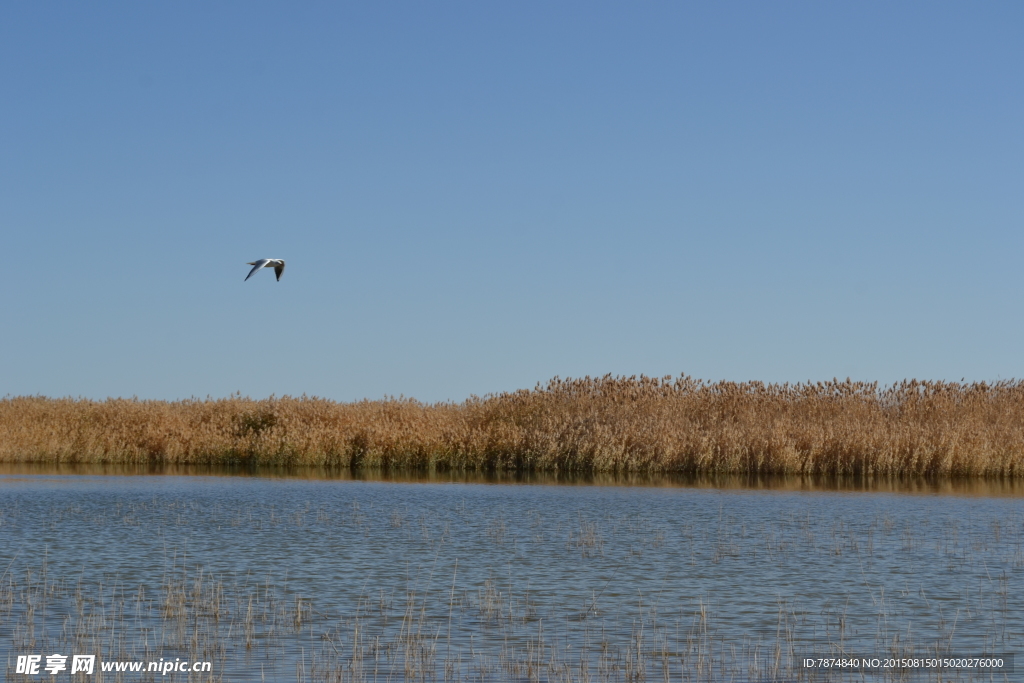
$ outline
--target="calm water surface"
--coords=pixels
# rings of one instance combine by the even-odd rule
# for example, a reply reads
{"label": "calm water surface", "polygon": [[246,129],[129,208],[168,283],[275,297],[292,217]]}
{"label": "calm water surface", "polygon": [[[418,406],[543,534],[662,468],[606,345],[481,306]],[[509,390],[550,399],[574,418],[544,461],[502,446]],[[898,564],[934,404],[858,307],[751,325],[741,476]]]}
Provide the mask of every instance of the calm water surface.
{"label": "calm water surface", "polygon": [[[0,476],[0,657],[10,680],[71,680],[67,671],[26,678],[15,673],[18,655],[95,654],[98,661],[211,661],[210,673],[121,673],[119,680],[795,680],[940,680],[933,670],[862,670],[855,674],[809,670],[800,664],[805,657],[1009,656],[1020,650],[1024,633],[1024,512],[1021,497],[829,490],[784,485],[776,488],[437,483],[208,476],[123,476],[10,474]],[[1024,674],[1005,671],[995,675],[948,671],[941,680],[1021,680]]]}

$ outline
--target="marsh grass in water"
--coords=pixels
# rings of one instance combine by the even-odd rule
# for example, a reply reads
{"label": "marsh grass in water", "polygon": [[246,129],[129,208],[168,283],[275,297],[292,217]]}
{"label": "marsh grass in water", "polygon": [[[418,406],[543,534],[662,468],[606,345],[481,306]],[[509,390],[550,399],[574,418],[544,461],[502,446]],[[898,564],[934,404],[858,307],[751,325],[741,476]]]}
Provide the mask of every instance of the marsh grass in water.
{"label": "marsh grass in water", "polygon": [[340,403],[310,397],[255,400],[239,397],[171,402],[116,399],[101,401],[24,397],[0,399],[0,462],[191,464],[306,466],[446,471],[651,472],[836,475],[1021,477],[1024,473],[1024,382],[968,383],[906,381],[890,387],[847,380],[812,384],[710,383],[689,378],[608,377],[552,380],[545,386],[453,403],[428,404],[402,399]]}
{"label": "marsh grass in water", "polygon": [[353,681],[891,681],[1015,680],[965,672],[891,671],[884,673],[806,671],[799,664],[804,656],[927,656],[1014,652],[1024,644],[1024,517],[1011,501],[948,498],[754,493],[750,494],[571,487],[478,487],[185,479],[171,492],[156,478],[123,481],[117,491],[75,490],[60,478],[38,486],[61,495],[60,503],[8,489],[0,508],[0,548],[12,559],[0,579],[0,653],[6,653],[7,680],[16,681],[12,656],[30,652],[96,654],[101,661],[175,659],[213,661],[213,672],[187,680],[332,682]]}

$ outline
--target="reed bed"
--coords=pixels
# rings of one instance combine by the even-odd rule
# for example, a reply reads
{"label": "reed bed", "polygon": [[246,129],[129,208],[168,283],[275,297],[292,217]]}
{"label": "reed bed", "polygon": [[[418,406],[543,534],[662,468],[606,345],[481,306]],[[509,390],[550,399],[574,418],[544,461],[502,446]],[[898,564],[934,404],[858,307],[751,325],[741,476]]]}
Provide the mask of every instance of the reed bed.
{"label": "reed bed", "polygon": [[177,401],[56,399],[41,397],[14,397],[0,400],[0,462],[88,463],[291,466],[469,471],[784,474],[850,476],[1024,477],[1024,380],[968,383],[908,380],[889,387],[848,380],[800,384],[708,382],[687,377],[607,377],[553,380],[536,388],[467,399],[461,403],[428,404],[405,398],[341,403],[314,397],[195,399]]}

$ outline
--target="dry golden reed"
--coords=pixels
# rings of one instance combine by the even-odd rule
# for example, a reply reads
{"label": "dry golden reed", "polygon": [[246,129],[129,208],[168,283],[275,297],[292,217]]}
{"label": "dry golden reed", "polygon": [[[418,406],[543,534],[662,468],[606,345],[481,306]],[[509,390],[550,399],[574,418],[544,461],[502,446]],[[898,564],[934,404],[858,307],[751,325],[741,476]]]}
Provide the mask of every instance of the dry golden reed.
{"label": "dry golden reed", "polygon": [[1021,477],[1024,473],[1024,382],[1016,380],[987,383],[955,383],[909,380],[890,387],[848,380],[801,384],[707,382],[690,378],[608,377],[552,380],[545,386],[451,403],[428,404],[402,399],[340,403],[318,398],[218,399],[174,401],[53,399],[36,396],[0,399],[0,462],[300,465],[397,469],[728,473],[761,474]]}

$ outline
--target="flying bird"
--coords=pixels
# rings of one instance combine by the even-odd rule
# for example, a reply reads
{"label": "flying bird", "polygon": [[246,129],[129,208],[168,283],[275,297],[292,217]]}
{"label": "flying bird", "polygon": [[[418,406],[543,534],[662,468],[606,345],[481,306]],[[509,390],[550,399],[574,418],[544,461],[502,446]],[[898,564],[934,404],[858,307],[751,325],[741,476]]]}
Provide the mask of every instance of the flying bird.
{"label": "flying bird", "polygon": [[273,266],[278,282],[281,278],[285,267],[285,261],[281,259],[272,259],[266,258],[253,262],[249,262],[248,265],[254,266],[245,279],[248,280],[253,274],[265,267]]}

